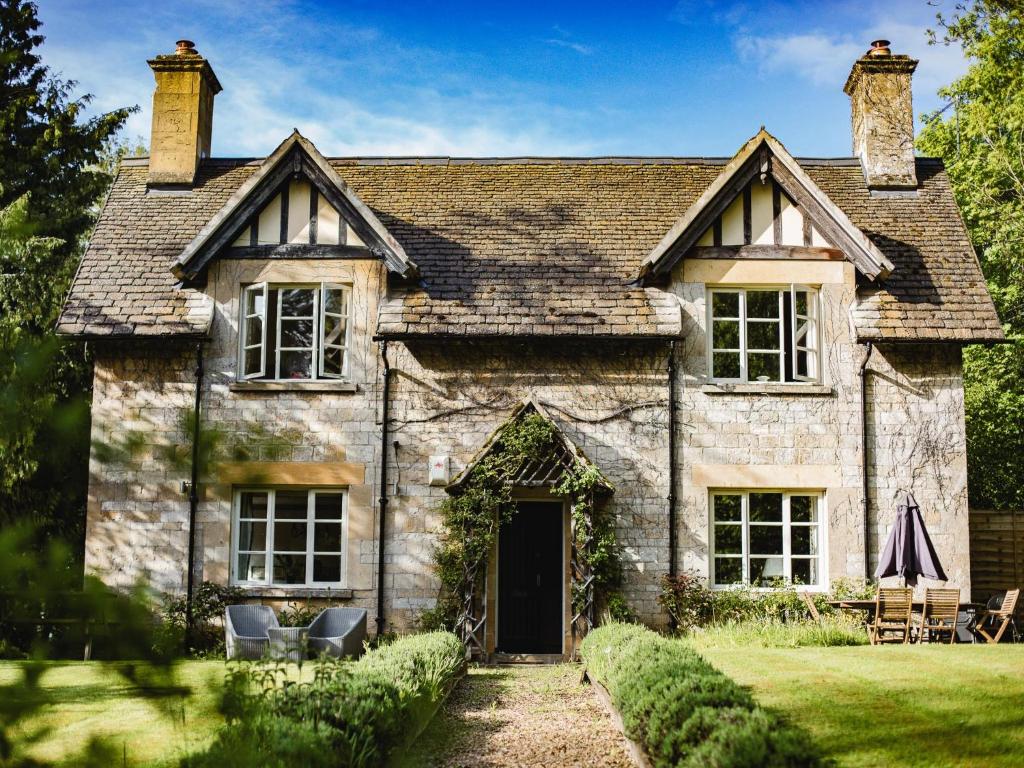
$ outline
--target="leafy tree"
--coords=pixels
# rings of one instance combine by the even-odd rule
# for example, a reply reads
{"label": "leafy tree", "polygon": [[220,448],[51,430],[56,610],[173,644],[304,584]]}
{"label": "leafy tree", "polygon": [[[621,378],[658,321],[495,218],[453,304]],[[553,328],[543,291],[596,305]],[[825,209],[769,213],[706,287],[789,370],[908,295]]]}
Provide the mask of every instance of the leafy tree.
{"label": "leafy tree", "polygon": [[0,303],[0,523],[28,516],[46,521],[51,531],[75,539],[80,533],[84,503],[88,446],[87,404],[91,374],[83,345],[58,342],[52,331],[101,198],[111,181],[110,162],[126,150],[113,139],[132,110],[124,109],[85,119],[91,96],[74,97],[76,83],[56,77],[42,63],[37,50],[43,39],[36,4],[21,0],[0,0]]}
{"label": "leafy tree", "polygon": [[954,191],[1011,345],[967,348],[964,354],[965,393],[971,502],[973,506],[1024,509],[1024,5],[1004,0],[978,0],[958,5],[951,17],[938,16],[938,29],[931,34],[933,44],[960,45],[971,64],[966,74],[939,92],[949,103],[947,107],[925,118],[925,127],[917,140],[920,151],[944,159]]}

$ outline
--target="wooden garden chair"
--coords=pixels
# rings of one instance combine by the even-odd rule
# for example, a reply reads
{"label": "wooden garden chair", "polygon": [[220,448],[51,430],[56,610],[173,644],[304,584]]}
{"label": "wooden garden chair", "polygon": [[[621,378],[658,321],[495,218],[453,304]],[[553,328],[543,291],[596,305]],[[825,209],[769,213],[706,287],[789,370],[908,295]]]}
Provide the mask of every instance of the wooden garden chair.
{"label": "wooden garden chair", "polygon": [[949,634],[949,644],[955,643],[958,617],[960,589],[930,589],[926,590],[925,600],[918,632],[918,642],[925,642],[926,634],[929,642],[937,637],[941,638],[944,632]]}
{"label": "wooden garden chair", "polygon": [[912,602],[912,588],[879,588],[876,594],[874,616],[868,627],[869,639],[872,645],[888,642],[908,643],[910,634]]}
{"label": "wooden garden chair", "polygon": [[[997,610],[986,609],[979,614],[976,621],[975,629],[980,634],[991,644],[998,643],[1008,626],[1014,623],[1014,613],[1020,592],[1019,588],[1006,592],[1001,605]],[[984,625],[986,621],[993,621],[997,627],[994,637],[985,631]]]}
{"label": "wooden garden chair", "polygon": [[811,594],[807,592],[800,592],[799,594],[811,618],[814,622],[821,623],[821,617]]}

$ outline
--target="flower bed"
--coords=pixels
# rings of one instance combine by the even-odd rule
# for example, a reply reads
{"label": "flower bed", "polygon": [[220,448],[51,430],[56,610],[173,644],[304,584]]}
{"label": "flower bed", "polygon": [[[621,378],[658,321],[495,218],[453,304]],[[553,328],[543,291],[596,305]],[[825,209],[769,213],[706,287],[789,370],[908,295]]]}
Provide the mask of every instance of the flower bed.
{"label": "flower bed", "polygon": [[260,663],[239,665],[230,673],[224,707],[228,722],[208,751],[183,761],[184,768],[225,768],[254,765],[285,768],[298,765],[314,768],[354,768],[384,765],[395,751],[410,744],[424,728],[464,671],[464,647],[454,635],[442,631],[403,638],[369,652],[357,662],[317,662],[311,682],[290,681],[288,668]]}
{"label": "flower bed", "polygon": [[732,768],[762,766],[809,767],[823,765],[817,749],[804,732],[758,706],[749,693],[713,667],[683,641],[665,638],[641,626],[613,623],[593,631],[584,639],[581,650],[590,679],[606,688],[612,702],[621,716],[626,734],[641,746],[653,766],[728,766]]}

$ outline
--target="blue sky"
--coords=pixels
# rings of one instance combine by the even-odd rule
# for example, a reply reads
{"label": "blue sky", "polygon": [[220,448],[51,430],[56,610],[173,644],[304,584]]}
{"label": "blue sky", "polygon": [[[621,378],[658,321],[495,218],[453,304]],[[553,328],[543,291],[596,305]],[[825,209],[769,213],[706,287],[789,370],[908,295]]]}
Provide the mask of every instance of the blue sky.
{"label": "blue sky", "polygon": [[849,105],[841,89],[852,62],[879,36],[893,41],[893,50],[920,58],[914,89],[916,114],[940,106],[934,91],[966,68],[958,49],[926,45],[925,30],[934,24],[936,10],[951,11],[952,0],[873,0],[822,2],[671,0],[664,2],[521,2],[411,3],[388,0],[338,2],[233,0],[37,0],[45,34],[44,61],[94,95],[97,110],[138,103],[142,110],[129,123],[127,135],[148,139],[153,80],[145,59],[173,51],[175,39],[190,38],[211,62],[225,90],[216,99],[213,150],[215,156],[265,156],[296,126],[327,155],[730,155],[763,124],[797,156],[838,156],[850,154]]}

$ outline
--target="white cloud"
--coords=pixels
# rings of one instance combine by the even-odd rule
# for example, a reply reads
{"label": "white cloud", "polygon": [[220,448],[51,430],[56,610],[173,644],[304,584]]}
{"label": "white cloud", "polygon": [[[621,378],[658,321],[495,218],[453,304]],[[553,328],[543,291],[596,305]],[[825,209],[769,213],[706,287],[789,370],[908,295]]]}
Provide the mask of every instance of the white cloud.
{"label": "white cloud", "polygon": [[743,61],[756,65],[762,74],[784,73],[807,79],[816,85],[831,85],[844,82],[853,61],[864,52],[864,46],[855,43],[848,39],[839,39],[821,34],[803,34],[762,37],[741,33],[736,36],[734,43]]}
{"label": "white cloud", "polygon": [[541,41],[546,44],[558,47],[563,47],[574,51],[582,55],[589,55],[593,52],[593,48],[579,43],[561,39],[548,38]]}

